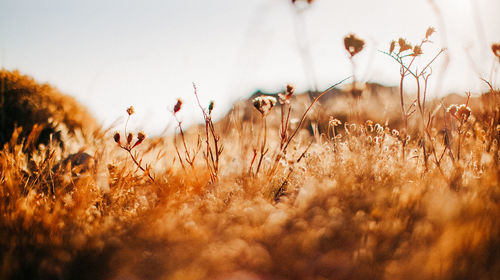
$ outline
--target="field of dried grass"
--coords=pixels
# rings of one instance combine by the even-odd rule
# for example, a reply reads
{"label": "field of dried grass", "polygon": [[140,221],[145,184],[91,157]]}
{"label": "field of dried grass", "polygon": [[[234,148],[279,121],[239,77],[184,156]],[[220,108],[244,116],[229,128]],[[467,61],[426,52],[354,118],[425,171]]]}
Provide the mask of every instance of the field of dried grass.
{"label": "field of dried grass", "polygon": [[[375,84],[355,85],[348,90],[331,90],[322,95],[295,95],[291,86],[277,96],[262,96],[236,105],[224,119],[216,123],[211,120],[212,104],[200,107],[206,121],[205,125],[182,130],[181,121],[174,136],[146,138],[142,132],[110,132],[95,127],[90,133],[86,124],[94,121],[81,109],[77,115],[66,106],[74,101],[51,101],[50,116],[35,125],[14,128],[0,151],[0,279],[498,279],[500,272],[500,176],[498,144],[500,140],[500,91],[493,89],[481,95],[449,97],[403,108],[416,110],[415,114],[401,114],[400,99],[409,106],[413,97],[400,93],[398,88],[386,88]],[[28,104],[5,98],[21,91],[35,97],[56,91],[46,85],[40,86],[26,76],[3,70],[1,74],[2,112],[16,104],[25,109]],[[62,136],[44,138],[40,131],[48,127]],[[180,101],[174,106],[173,117],[183,107]],[[134,116],[132,107],[125,112],[129,118]],[[41,109],[35,106],[28,115]]]}

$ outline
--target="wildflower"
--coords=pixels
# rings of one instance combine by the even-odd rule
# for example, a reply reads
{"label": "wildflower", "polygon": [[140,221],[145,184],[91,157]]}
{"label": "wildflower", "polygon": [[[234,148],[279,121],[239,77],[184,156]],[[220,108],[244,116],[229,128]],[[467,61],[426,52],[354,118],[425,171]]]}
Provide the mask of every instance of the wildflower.
{"label": "wildflower", "polygon": [[392,130],[392,135],[395,137],[399,137],[399,131],[395,129]]}
{"label": "wildflower", "polygon": [[358,53],[363,49],[365,43],[362,39],[358,38],[357,38],[355,34],[350,34],[344,38],[344,44],[345,48],[349,53],[351,57],[352,57]]}
{"label": "wildflower", "polygon": [[129,116],[135,113],[134,107],[132,106],[131,106],[127,108],[126,111]]}
{"label": "wildflower", "polygon": [[373,126],[373,121],[369,120],[368,119],[365,123],[365,125],[369,127]]}
{"label": "wildflower", "polygon": [[181,99],[179,98],[178,97],[176,105],[174,107],[174,114],[178,112],[178,110],[179,112],[183,103]]}
{"label": "wildflower", "polygon": [[492,44],[491,48],[493,53],[499,60],[500,63],[500,43],[495,43],[493,44]]}
{"label": "wildflower", "polygon": [[117,132],[115,132],[113,136],[114,140],[117,144],[121,145],[120,138],[120,134],[117,130]]}
{"label": "wildflower", "polygon": [[377,123],[375,126],[375,130],[378,134],[382,134],[384,133],[384,129],[381,125]]}
{"label": "wildflower", "polygon": [[468,119],[471,113],[471,109],[464,104],[463,104],[458,107],[457,116],[460,120],[465,121]]}
{"label": "wildflower", "polygon": [[398,41],[399,49],[399,53],[401,53],[407,50],[413,49],[412,48],[411,44],[407,43],[407,41],[403,38],[399,38]]}
{"label": "wildflower", "polygon": [[277,102],[275,97],[262,95],[253,99],[253,104],[256,109],[264,116],[268,114],[272,108],[276,105],[276,101]]}
{"label": "wildflower", "polygon": [[429,27],[426,32],[425,38],[427,39],[435,32],[435,28],[431,27]]}

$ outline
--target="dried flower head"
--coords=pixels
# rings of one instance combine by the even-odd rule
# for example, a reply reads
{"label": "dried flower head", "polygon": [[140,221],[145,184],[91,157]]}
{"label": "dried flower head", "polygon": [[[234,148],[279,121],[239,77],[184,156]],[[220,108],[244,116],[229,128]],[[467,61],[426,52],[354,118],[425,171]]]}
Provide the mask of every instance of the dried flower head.
{"label": "dried flower head", "polygon": [[389,50],[389,54],[390,54],[394,51],[396,43],[394,40],[392,41],[391,41]]}
{"label": "dried flower head", "polygon": [[132,148],[133,148],[138,145],[142,143],[146,137],[146,135],[144,131],[140,131],[139,133],[138,131],[137,140],[135,144],[134,144]]}
{"label": "dried flower head", "polygon": [[272,108],[276,105],[276,101],[277,102],[275,97],[262,95],[253,99],[253,104],[256,109],[264,116],[268,114]]}
{"label": "dried flower head", "polygon": [[208,111],[209,111],[209,115],[210,115],[214,108],[214,102],[212,99],[209,104]]}
{"label": "dried flower head", "polygon": [[367,120],[365,123],[366,126],[369,127],[373,126],[373,121],[371,120]]}
{"label": "dried flower head", "polygon": [[422,49],[420,46],[416,45],[415,47],[414,45],[413,52],[412,56],[418,56],[422,54],[423,54]]}
{"label": "dried flower head", "polygon": [[131,106],[127,108],[126,111],[129,116],[135,113],[134,107],[132,106]]}
{"label": "dried flower head", "polygon": [[287,84],[285,93],[279,93],[278,95],[278,99],[280,104],[290,103],[290,99],[294,92],[294,86],[290,84]]}
{"label": "dried flower head", "polygon": [[292,84],[287,84],[286,89],[287,96],[291,96],[294,92],[295,88]]}
{"label": "dried flower head", "polygon": [[133,138],[133,133],[129,133],[127,136],[127,144],[130,144],[132,142]]}
{"label": "dried flower head", "polygon": [[495,43],[493,44],[492,44],[491,48],[493,53],[499,60],[500,63],[500,43]]}
{"label": "dried flower head", "polygon": [[113,136],[114,141],[118,144],[120,145],[121,144],[120,141],[120,133],[117,131],[116,131]]}
{"label": "dried flower head", "polygon": [[144,131],[140,131],[137,136],[138,141],[143,141],[146,137],[146,135]]}
{"label": "dried flower head", "polygon": [[465,121],[467,121],[471,113],[471,109],[467,106],[465,104],[461,104],[458,108],[457,112],[457,116],[460,120]]}
{"label": "dried flower head", "polygon": [[352,57],[358,53],[363,49],[365,42],[354,34],[350,34],[344,38],[344,44],[345,48],[349,53],[351,57]]}
{"label": "dried flower head", "polygon": [[433,27],[429,27],[426,32],[425,38],[428,39],[434,32],[435,34],[435,28]]}
{"label": "dried flower head", "polygon": [[406,41],[407,40],[403,38],[399,38],[398,41],[399,49],[399,53],[401,53],[405,51],[410,50],[412,49],[412,45]]}
{"label": "dried flower head", "polygon": [[453,116],[455,116],[456,112],[457,112],[458,108],[456,104],[453,104],[449,106],[446,111],[452,115]]}
{"label": "dried flower head", "polygon": [[179,112],[181,108],[183,103],[181,99],[179,98],[178,97],[176,105],[174,107],[174,114],[178,112],[178,110]]}

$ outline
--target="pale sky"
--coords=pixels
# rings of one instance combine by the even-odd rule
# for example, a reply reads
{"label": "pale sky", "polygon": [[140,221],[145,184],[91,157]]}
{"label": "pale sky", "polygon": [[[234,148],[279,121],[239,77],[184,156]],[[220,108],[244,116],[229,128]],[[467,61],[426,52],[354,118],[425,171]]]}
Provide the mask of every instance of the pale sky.
{"label": "pale sky", "polygon": [[[75,97],[88,108],[103,125],[107,126],[124,115],[126,107],[133,105],[137,111],[130,128],[140,128],[151,134],[161,132],[172,119],[170,112],[178,96],[186,102],[180,116],[186,124],[201,120],[201,114],[196,106],[191,83],[196,82],[203,104],[215,99],[215,114],[222,117],[234,101],[245,98],[258,89],[269,91],[282,90],[287,83],[295,84],[298,92],[316,87],[322,89],[352,74],[347,54],[343,47],[343,37],[351,32],[366,40],[366,49],[355,59],[357,66],[356,75],[363,81],[396,85],[399,78],[399,68],[391,59],[376,50],[387,50],[391,40],[402,36],[413,42],[421,40],[428,26],[434,26],[438,31],[433,36],[434,44],[425,48],[422,63],[444,46],[448,48],[449,65],[443,77],[439,77],[440,63],[447,58],[442,56],[433,68],[435,74],[431,79],[431,93],[438,96],[448,92],[480,91],[485,89],[479,76],[500,84],[500,74],[491,76],[495,61],[490,50],[491,43],[500,41],[500,0],[433,0],[442,11],[443,25],[427,0],[318,0],[311,6],[300,3],[294,6],[287,0],[165,0],[161,1],[105,0],[0,0],[0,66],[10,70],[17,69],[41,82],[48,82],[63,92]],[[438,93],[437,81],[443,81]]]}

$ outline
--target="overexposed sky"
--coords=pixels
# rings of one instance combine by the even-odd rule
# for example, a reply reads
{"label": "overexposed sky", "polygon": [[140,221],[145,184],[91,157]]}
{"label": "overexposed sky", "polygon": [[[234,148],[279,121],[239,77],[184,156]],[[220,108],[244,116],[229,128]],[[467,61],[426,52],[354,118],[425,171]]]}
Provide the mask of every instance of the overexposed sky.
{"label": "overexposed sky", "polygon": [[[435,64],[431,85],[431,94],[442,95],[446,92],[478,91],[483,90],[479,75],[500,84],[499,74],[490,78],[494,59],[489,48],[492,42],[500,42],[500,0],[433,0],[441,12],[442,22],[427,0],[353,0],[349,1],[319,0],[309,6],[304,3],[291,4],[290,0],[118,0],[0,0],[0,66],[11,70],[18,69],[42,82],[48,82],[82,102],[106,126],[124,115],[126,106],[134,105],[137,113],[130,124],[151,133],[160,133],[172,119],[170,112],[178,96],[186,102],[181,116],[186,124],[201,120],[201,114],[195,104],[191,82],[196,82],[203,103],[207,105],[210,98],[216,101],[215,115],[221,116],[228,110],[233,102],[246,97],[256,90],[273,91],[281,90],[288,83],[296,84],[299,92],[315,87],[323,89],[352,73],[347,54],[343,48],[343,37],[352,32],[366,40],[366,48],[356,59],[358,77],[364,81],[396,85],[399,78],[399,68],[391,59],[376,50],[387,50],[391,40],[402,36],[413,42],[420,40],[429,26],[435,26],[438,32],[433,36],[434,44],[423,49],[427,58],[438,52],[441,47],[448,47],[449,64],[443,77],[439,77],[440,63]],[[446,61],[444,55],[438,62]]]}

